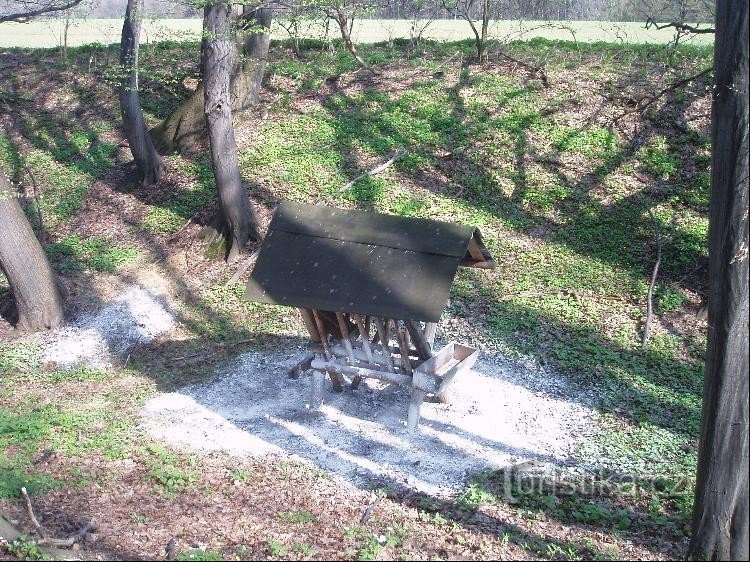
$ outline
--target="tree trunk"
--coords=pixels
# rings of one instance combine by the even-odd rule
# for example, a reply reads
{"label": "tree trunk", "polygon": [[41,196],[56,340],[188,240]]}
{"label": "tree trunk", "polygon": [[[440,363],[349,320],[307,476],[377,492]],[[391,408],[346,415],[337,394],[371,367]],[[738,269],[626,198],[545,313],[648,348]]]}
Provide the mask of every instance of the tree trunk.
{"label": "tree trunk", "polygon": [[261,86],[267,62],[270,43],[270,28],[272,23],[273,9],[268,7],[253,9],[244,5],[242,19],[254,26],[261,26],[269,31],[261,33],[250,33],[241,38],[237,51],[237,60],[234,66],[231,87],[232,108],[236,111],[257,106],[260,101]]}
{"label": "tree trunk", "polygon": [[17,328],[26,331],[35,331],[54,328],[63,323],[63,311],[62,300],[56,285],[54,274],[49,265],[47,258],[28,221],[21,207],[17,196],[1,167],[0,169],[0,268],[5,273],[13,293],[18,314]]}
{"label": "tree trunk", "polygon": [[712,188],[710,209],[709,270],[710,285],[706,368],[692,538],[687,556],[693,560],[748,560],[748,437],[748,207],[749,199],[748,174],[748,3],[744,0],[716,2],[715,69],[716,79],[712,115]]}
{"label": "tree trunk", "polygon": [[347,49],[361,67],[376,75],[376,73],[364,60],[358,53],[355,45],[351,38],[351,30],[353,26],[353,19],[350,19],[344,11],[339,9],[335,11],[332,15],[338,24],[340,29],[341,35]]}
{"label": "tree trunk", "polygon": [[62,57],[63,63],[67,63],[68,59],[68,34],[70,23],[70,16],[66,16],[64,26],[63,46],[62,51]]}
{"label": "tree trunk", "polygon": [[480,63],[484,63],[487,57],[486,49],[490,11],[490,4],[489,0],[484,0],[483,3],[481,37],[479,53],[478,54]]}
{"label": "tree trunk", "polygon": [[176,150],[183,150],[205,136],[204,90],[202,81],[188,99],[183,102],[169,117],[150,130],[150,136],[158,152],[162,154],[168,154]]}
{"label": "tree trunk", "polygon": [[[191,96],[166,119],[149,132],[159,153],[168,154],[177,149],[183,150],[205,136],[206,132],[206,124],[204,112],[204,86],[202,81]],[[242,110],[255,106],[259,103],[261,87],[266,65],[270,43],[270,34],[250,34],[244,42],[242,55],[239,59],[239,64],[233,64],[231,96],[233,109]],[[254,11],[255,23],[270,28],[273,12],[272,8],[261,8]]]}
{"label": "tree trunk", "polygon": [[241,253],[250,238],[256,239],[260,238],[254,213],[241,183],[237,157],[237,149],[232,120],[230,90],[230,57],[231,53],[230,4],[214,3],[204,7],[204,34],[202,55],[205,103],[205,113],[213,167],[222,214],[225,224],[224,233],[228,241],[227,260],[231,261]]}
{"label": "tree trunk", "polygon": [[123,76],[119,91],[119,98],[123,121],[123,126],[138,172],[139,179],[144,186],[155,184],[160,178],[163,171],[163,165],[146,127],[139,100],[138,87],[138,56],[140,32],[144,0],[128,0],[122,32],[120,62]]}

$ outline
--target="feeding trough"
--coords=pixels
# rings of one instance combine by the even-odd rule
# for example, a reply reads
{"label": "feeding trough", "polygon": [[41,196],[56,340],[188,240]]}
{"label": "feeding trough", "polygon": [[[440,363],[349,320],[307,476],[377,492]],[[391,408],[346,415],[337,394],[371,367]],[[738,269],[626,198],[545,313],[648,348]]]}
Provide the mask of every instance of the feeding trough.
{"label": "feeding trough", "polygon": [[408,418],[408,428],[413,429],[418,425],[420,405],[428,393],[441,398],[460,373],[472,367],[478,356],[478,350],[452,342],[437,353],[433,352],[436,324],[447,302],[452,281],[459,266],[492,268],[496,265],[484,246],[479,229],[458,224],[287,202],[282,202],[275,211],[247,287],[246,296],[253,301],[298,307],[311,338],[310,354],[289,372],[294,377],[309,369],[313,371],[311,408],[319,408],[324,399],[324,382],[327,374],[335,391],[341,391],[347,379],[355,390],[363,378],[372,378],[412,387]]}

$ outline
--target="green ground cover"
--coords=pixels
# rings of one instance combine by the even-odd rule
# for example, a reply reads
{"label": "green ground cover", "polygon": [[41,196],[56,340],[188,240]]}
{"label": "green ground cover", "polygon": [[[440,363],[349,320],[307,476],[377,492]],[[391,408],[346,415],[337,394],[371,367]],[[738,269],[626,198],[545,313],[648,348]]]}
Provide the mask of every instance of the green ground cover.
{"label": "green ground cover", "polygon": [[[711,46],[679,48],[677,62],[663,46],[536,40],[510,44],[512,56],[545,63],[551,87],[514,66],[441,66],[456,50],[471,55],[472,42],[426,42],[429,58],[411,53],[405,43],[362,46],[363,57],[387,71],[384,80],[365,87],[345,82],[335,91],[325,90],[326,77],[355,70],[352,60],[340,49],[333,57],[316,48],[305,51],[305,62],[292,60],[282,44],[276,43],[269,67],[270,116],[237,127],[253,134],[239,148],[241,170],[255,200],[268,209],[283,198],[476,224],[500,267],[490,272],[460,270],[446,315],[466,322],[488,346],[553,367],[579,394],[595,395],[603,430],[575,454],[579,464],[597,468],[606,494],[563,496],[558,488],[524,488],[524,480],[507,481],[502,473],[478,474],[452,505],[425,509],[429,517],[450,517],[486,506],[510,505],[530,521],[555,521],[609,532],[684,537],[690,512],[700,416],[705,340],[695,313],[705,286],[710,147],[705,118],[706,82],[686,86],[637,117],[638,135],[611,120],[627,108],[618,97],[658,91],[665,81],[689,75],[711,64]],[[125,371],[42,371],[37,347],[4,341],[0,346],[0,497],[11,497],[20,483],[40,492],[61,484],[35,468],[34,457],[50,447],[78,457],[93,453],[109,458],[137,457],[156,488],[171,495],[199,483],[202,464],[133,437],[134,418],[112,414],[122,400],[131,407],[155,389],[149,380],[172,388],[212,373],[215,363],[196,374],[136,357]],[[119,126],[114,112],[83,128],[71,114],[28,112],[17,90],[0,93],[0,108],[21,107],[20,130],[29,150],[20,150],[9,136],[0,136],[0,160],[20,182],[28,167],[43,194],[38,203],[53,238],[46,249],[60,274],[117,275],[120,269],[143,253],[134,239],[79,235],[63,227],[84,214],[83,201],[92,184],[114,169],[116,146],[107,134]],[[224,287],[222,277],[203,289],[181,310],[195,347],[254,338],[257,346],[302,334],[290,332],[287,311],[244,302],[242,286]],[[145,200],[140,222],[130,228],[158,237],[173,235],[213,200],[214,183],[206,157],[171,156],[167,162],[183,183],[157,195],[119,186]],[[143,52],[144,108],[151,123],[164,117],[189,93],[180,86],[182,78],[194,76],[197,45],[168,43]],[[654,221],[658,222],[665,250],[655,301],[657,317],[650,345],[644,350],[641,343],[648,280],[655,256]],[[582,543],[534,542],[510,531],[506,539],[546,558],[607,557]],[[394,530],[382,545],[354,527],[349,536],[360,559],[377,556],[384,544],[400,544],[401,534]],[[24,395],[27,385],[52,393],[86,383],[91,391],[83,398],[75,393],[55,406]],[[342,191],[341,186],[398,150],[409,152],[385,172]],[[305,526],[316,521],[312,511],[289,509],[276,517],[283,524]],[[268,548],[272,556],[309,556],[307,544],[294,546],[271,539]],[[71,50],[72,67],[56,67],[83,77],[92,47]],[[158,68],[166,55],[181,61],[170,77]],[[92,76],[108,88],[109,68],[96,67]],[[611,480],[616,471],[632,480]]]}

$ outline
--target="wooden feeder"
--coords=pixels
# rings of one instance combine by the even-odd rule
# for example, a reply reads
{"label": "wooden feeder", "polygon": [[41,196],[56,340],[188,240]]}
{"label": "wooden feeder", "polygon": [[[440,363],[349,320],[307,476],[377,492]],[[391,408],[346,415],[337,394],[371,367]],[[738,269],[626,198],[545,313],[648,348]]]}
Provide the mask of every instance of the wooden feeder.
{"label": "wooden feeder", "polygon": [[253,301],[298,307],[311,338],[310,354],[289,372],[293,378],[311,368],[313,372],[311,408],[319,408],[323,401],[323,383],[328,374],[335,390],[341,392],[346,378],[355,390],[363,378],[372,378],[412,387],[407,426],[412,430],[418,425],[420,405],[428,393],[444,399],[448,387],[461,372],[472,367],[477,360],[478,350],[452,342],[437,353],[433,353],[436,325],[448,299],[450,287],[458,267],[494,268],[495,264],[482,242],[478,228],[426,219],[419,219],[287,202],[282,202],[274,214],[247,287],[246,296]]}

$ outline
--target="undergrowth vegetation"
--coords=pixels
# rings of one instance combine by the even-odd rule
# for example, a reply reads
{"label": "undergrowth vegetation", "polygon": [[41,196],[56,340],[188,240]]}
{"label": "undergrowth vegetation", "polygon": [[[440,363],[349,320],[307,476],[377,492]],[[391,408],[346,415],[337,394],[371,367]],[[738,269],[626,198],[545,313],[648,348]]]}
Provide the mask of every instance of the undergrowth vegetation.
{"label": "undergrowth vegetation", "polygon": [[[649,536],[655,541],[684,539],[691,508],[703,380],[704,326],[695,318],[705,293],[709,187],[708,82],[696,81],[666,95],[641,113],[629,112],[633,101],[711,64],[711,47],[681,46],[675,59],[659,46],[534,40],[507,45],[514,58],[544,63],[550,86],[499,56],[482,68],[469,63],[472,42],[423,42],[424,56],[402,42],[362,46],[363,58],[384,70],[383,77],[362,76],[342,48],[330,54],[314,41],[303,42],[304,60],[294,60],[285,44],[274,44],[264,93],[269,118],[238,120],[240,169],[254,202],[269,212],[281,198],[477,225],[498,266],[494,271],[460,270],[445,315],[466,322],[482,345],[553,367],[583,403],[597,408],[601,427],[596,436],[574,453],[581,477],[550,482],[495,471],[477,475],[450,506],[425,508],[432,525],[461,525],[465,515],[486,508],[508,510],[527,522],[579,526],[620,537]],[[137,459],[154,489],[170,498],[201,485],[201,461],[139,440],[129,411],[156,386],[171,388],[209,376],[234,341],[258,347],[302,335],[301,323],[291,324],[289,310],[244,301],[242,285],[225,286],[226,270],[181,303],[182,326],[188,335],[170,349],[173,356],[200,356],[203,365],[173,365],[158,348],[134,356],[127,369],[62,371],[41,368],[38,346],[0,342],[0,498],[15,498],[21,485],[38,494],[64,484],[36,467],[39,456],[53,450],[73,458]],[[215,202],[214,180],[206,154],[168,156],[169,188],[147,191],[116,175],[118,194],[132,194],[138,206],[124,230],[110,237],[82,232],[92,185],[127,165],[117,163],[118,113],[103,101],[111,91],[113,68],[85,66],[95,45],[70,50],[74,63],[64,68],[41,52],[22,52],[21,75],[35,76],[35,59],[45,60],[65,82],[56,100],[45,100],[41,110],[14,77],[0,99],[6,131],[0,135],[0,161],[27,194],[29,220],[48,235],[46,250],[61,276],[117,276],[128,264],[161,260],[136,233],[145,232],[161,249]],[[150,124],[166,117],[190,92],[186,79],[196,78],[197,45],[171,42],[153,45],[142,53],[142,102]],[[543,541],[516,527],[494,539],[546,558],[617,557],[623,553],[583,542]],[[396,552],[405,540],[405,529],[388,523],[378,535],[359,526],[346,529],[347,555],[364,560]],[[656,257],[657,235],[664,252],[655,297],[656,317],[648,347],[641,346],[648,281]],[[314,557],[317,547],[273,535],[264,545],[264,557]],[[276,514],[276,524],[302,529],[317,523],[315,512],[296,508]],[[385,171],[342,190],[344,184],[399,152],[407,153]],[[53,108],[74,99],[99,108],[85,119]],[[190,550],[180,560],[220,559],[212,550]],[[82,487],[97,478],[71,468],[69,477]],[[191,276],[192,241],[185,251],[184,275]],[[197,352],[214,345],[209,361]],[[233,482],[245,482],[248,474],[235,472]]]}

